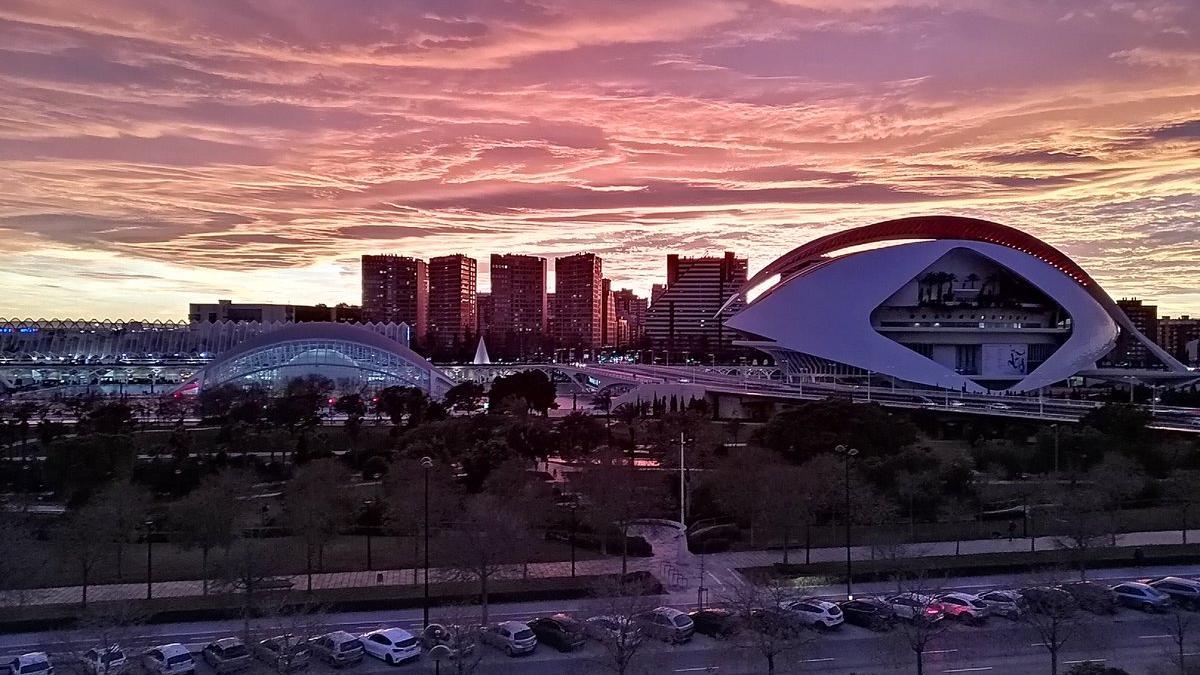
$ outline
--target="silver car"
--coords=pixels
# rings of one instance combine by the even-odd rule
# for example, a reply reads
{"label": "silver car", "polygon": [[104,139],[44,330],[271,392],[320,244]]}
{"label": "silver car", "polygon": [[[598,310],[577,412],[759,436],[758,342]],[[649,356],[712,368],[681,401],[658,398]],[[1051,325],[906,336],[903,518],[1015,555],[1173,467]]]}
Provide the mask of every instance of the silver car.
{"label": "silver car", "polygon": [[1028,613],[1028,601],[1018,592],[1014,590],[998,589],[979,594],[978,598],[991,609],[993,614],[1005,617],[1011,620],[1016,620]]}

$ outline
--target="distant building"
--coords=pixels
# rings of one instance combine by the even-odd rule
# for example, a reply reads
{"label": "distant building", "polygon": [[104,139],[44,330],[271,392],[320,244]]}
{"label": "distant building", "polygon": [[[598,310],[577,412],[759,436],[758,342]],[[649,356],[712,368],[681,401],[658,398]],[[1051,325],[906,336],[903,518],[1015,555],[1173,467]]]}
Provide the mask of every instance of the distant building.
{"label": "distant building", "polygon": [[493,353],[508,357],[522,357],[541,351],[548,333],[547,260],[539,257],[510,254],[492,254],[490,259],[491,295],[494,306],[494,315],[486,333],[489,348]]}
{"label": "distant building", "polygon": [[[1122,331],[1117,340],[1116,347],[1104,361],[1111,364],[1128,367],[1143,368],[1157,367],[1159,362],[1140,341],[1126,331]],[[1156,305],[1145,304],[1142,300],[1134,298],[1117,300],[1117,304],[1129,319],[1138,332],[1154,339],[1158,339],[1158,309]]]}
{"label": "distant building", "polygon": [[618,322],[611,285],[611,280],[607,278],[602,278],[601,307],[601,346],[605,348],[611,348],[617,345]]}
{"label": "distant building", "polygon": [[627,289],[621,289],[613,292],[613,302],[618,324],[616,347],[623,348],[636,345],[641,339],[644,333],[644,325],[648,302],[646,298],[640,297],[631,290]]}
{"label": "distant building", "polygon": [[419,344],[424,344],[427,336],[427,327],[429,292],[428,269],[424,261],[409,257],[393,255],[363,255],[361,261],[362,303],[363,318],[365,322],[406,323],[413,328],[413,339]]}
{"label": "distant building", "polygon": [[222,299],[215,303],[189,303],[189,321],[193,323],[246,322],[266,323],[279,322],[327,322],[360,323],[363,319],[361,307],[342,304],[332,307],[324,305],[303,305],[252,303],[236,303],[226,299]]}
{"label": "distant building", "polygon": [[1196,354],[1200,346],[1200,318],[1194,318],[1189,315],[1184,315],[1176,317],[1164,316],[1158,320],[1158,344],[1176,359],[1193,366],[1200,365],[1200,357]]}
{"label": "distant building", "polygon": [[477,286],[477,262],[461,253],[429,259],[429,344],[433,352],[452,352],[461,348],[473,339],[477,324],[476,290]]}
{"label": "distant building", "polygon": [[582,253],[555,259],[556,278],[554,334],[559,347],[593,349],[601,346],[603,329],[602,308],[603,298],[602,259],[591,253]]}
{"label": "distant building", "polygon": [[476,296],[477,312],[477,322],[475,331],[476,335],[485,337],[490,341],[490,333],[494,315],[494,310],[493,293],[478,292]]}
{"label": "distant building", "polygon": [[747,281],[748,263],[747,258],[737,258],[733,252],[726,252],[723,257],[686,258],[673,254],[667,256],[667,283],[646,311],[645,331],[655,349],[665,349],[671,352],[682,352],[701,358],[729,350],[736,335],[724,325],[724,318],[741,309],[741,303],[730,307],[719,317],[723,304]]}

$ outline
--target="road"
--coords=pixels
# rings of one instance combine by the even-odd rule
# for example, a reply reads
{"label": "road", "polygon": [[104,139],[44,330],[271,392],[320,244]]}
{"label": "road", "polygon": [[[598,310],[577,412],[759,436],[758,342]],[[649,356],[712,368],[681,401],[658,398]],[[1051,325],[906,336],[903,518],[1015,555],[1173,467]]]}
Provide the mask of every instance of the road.
{"label": "road", "polygon": [[[926,673],[969,673],[1024,674],[1049,672],[1048,655],[1033,627],[995,617],[981,627],[950,624],[926,649]],[[1103,617],[1082,614],[1063,650],[1059,663],[1067,666],[1083,660],[1100,660],[1136,674],[1167,665],[1177,649],[1168,615],[1150,615],[1122,608],[1115,616]],[[780,672],[811,672],[848,675],[915,672],[914,657],[902,629],[882,634],[847,625],[827,634],[813,632],[803,643],[780,657]],[[742,640],[717,641],[699,634],[690,644],[675,646],[649,641],[635,659],[644,673],[715,673],[719,675],[762,673],[765,669],[761,653]],[[611,672],[604,649],[592,642],[579,651],[564,655],[542,645],[534,655],[510,659],[494,649],[484,647],[476,674],[528,673],[538,675]],[[293,618],[255,624],[255,634],[273,634],[289,630],[317,632],[339,629],[358,634],[384,625],[404,627],[416,632],[422,623],[420,609],[319,615],[300,626]],[[178,641],[196,650],[212,639],[239,633],[243,626],[238,620],[137,626],[107,633],[110,639],[124,644],[129,650]],[[0,654],[6,656],[32,651],[69,652],[97,639],[94,630],[0,635]],[[603,599],[492,605],[490,620],[525,620],[536,615],[565,612],[581,617],[603,611]],[[1020,584],[1019,577],[980,577],[951,580],[941,587],[971,589]],[[432,664],[425,662],[390,668],[371,660],[351,670],[358,675],[380,675],[387,672],[432,672]],[[1200,614],[1184,614],[1193,620],[1184,651],[1200,665]],[[435,608],[431,620],[451,621],[474,612],[474,608]],[[1094,577],[1109,582],[1153,573],[1146,569],[1100,572]],[[887,584],[859,584],[858,593],[884,593]],[[811,588],[814,595],[834,597],[834,587]],[[1200,567],[1169,570],[1177,574],[1196,574]],[[214,675],[203,664],[197,675]],[[671,597],[672,605],[685,606],[679,597]]]}

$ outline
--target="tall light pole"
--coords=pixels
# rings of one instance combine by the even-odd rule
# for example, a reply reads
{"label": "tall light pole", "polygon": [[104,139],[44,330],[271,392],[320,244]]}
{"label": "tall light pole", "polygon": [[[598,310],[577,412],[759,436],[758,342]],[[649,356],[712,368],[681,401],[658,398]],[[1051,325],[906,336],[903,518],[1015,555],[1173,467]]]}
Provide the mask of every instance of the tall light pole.
{"label": "tall light pole", "polygon": [[681,430],[679,441],[679,458],[680,462],[679,485],[680,521],[681,526],[686,527],[685,522],[685,457],[684,453],[685,441],[685,434]]}
{"label": "tall light pole", "polygon": [[1052,425],[1054,432],[1054,471],[1056,475],[1059,471],[1059,424],[1056,423]]}
{"label": "tall light pole", "polygon": [[433,464],[432,458],[425,456],[420,459],[420,464],[423,470],[424,478],[424,526],[423,530],[424,538],[424,568],[423,579],[424,583],[423,594],[423,627],[428,627],[429,623],[429,472]]}
{"label": "tall light pole", "polygon": [[153,520],[147,519],[144,523],[146,530],[147,569],[146,584],[146,596],[147,600],[152,599],[152,532],[154,524]]}
{"label": "tall light pole", "polygon": [[846,591],[848,599],[853,599],[852,590],[851,528],[851,504],[850,481],[850,459],[858,454],[858,450],[840,444],[834,449],[837,453],[843,456],[845,469],[845,510],[844,517],[846,560]]}

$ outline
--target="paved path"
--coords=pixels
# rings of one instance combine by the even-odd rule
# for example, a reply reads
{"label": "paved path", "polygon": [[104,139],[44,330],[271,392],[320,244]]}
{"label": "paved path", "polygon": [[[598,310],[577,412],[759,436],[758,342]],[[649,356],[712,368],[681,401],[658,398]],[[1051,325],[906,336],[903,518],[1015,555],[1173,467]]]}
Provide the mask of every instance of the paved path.
{"label": "paved path", "polygon": [[[737,568],[769,565],[783,560],[780,550],[717,553],[700,556],[688,553],[678,532],[666,526],[658,528],[643,524],[637,531],[655,547],[652,558],[629,558],[628,570],[648,570],[655,574],[673,594],[695,593],[700,581],[701,557],[703,561],[705,587],[715,589],[742,581]],[[410,569],[322,573],[313,575],[313,589],[360,588],[417,584],[423,580],[422,570]],[[81,601],[81,586],[64,586],[0,593],[0,606],[76,604]],[[511,565],[494,578],[505,579],[569,577],[572,569],[568,561]],[[146,597],[146,584],[142,583],[91,585],[88,590],[89,601],[141,599]],[[1030,551],[1030,539],[1002,539],[964,541],[959,544],[960,554]],[[1176,531],[1130,533],[1118,536],[1117,546],[1131,550],[1140,546],[1181,543],[1181,533]],[[202,595],[201,580],[154,582],[153,595],[157,598],[182,598]],[[578,575],[616,574],[621,568],[620,557],[611,557],[578,561],[575,568]],[[903,557],[954,555],[955,541],[903,545]],[[812,562],[845,560],[845,548],[813,548],[809,554]],[[430,582],[461,580],[461,575],[452,568],[430,568]],[[876,547],[855,546],[851,551],[854,560],[868,560],[884,554]],[[1054,537],[1039,537],[1034,540],[1034,550],[1056,549]],[[802,546],[791,550],[789,560],[794,563],[803,563],[806,555]],[[306,575],[286,576],[297,590],[307,588]],[[1200,530],[1189,530],[1188,541],[1200,542]],[[896,555],[896,551],[888,551],[888,558]]]}

